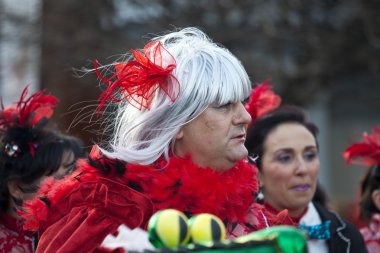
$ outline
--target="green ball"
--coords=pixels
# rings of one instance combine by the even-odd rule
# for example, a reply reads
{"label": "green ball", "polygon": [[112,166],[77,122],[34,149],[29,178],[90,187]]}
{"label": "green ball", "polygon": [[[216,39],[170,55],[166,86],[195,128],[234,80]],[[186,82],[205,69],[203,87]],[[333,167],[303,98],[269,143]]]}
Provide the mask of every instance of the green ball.
{"label": "green ball", "polygon": [[203,213],[205,214],[200,214],[193,217],[189,219],[190,234],[192,239],[194,243],[198,243],[203,244],[201,243],[209,242],[222,241],[226,239],[226,229],[224,223],[216,216],[211,214]]}
{"label": "green ball", "polygon": [[166,209],[156,212],[150,219],[148,225],[148,229],[149,239],[153,245],[157,248],[165,247],[172,248],[185,245],[190,241],[190,236],[187,223],[188,221],[187,217],[181,212],[174,209]]}

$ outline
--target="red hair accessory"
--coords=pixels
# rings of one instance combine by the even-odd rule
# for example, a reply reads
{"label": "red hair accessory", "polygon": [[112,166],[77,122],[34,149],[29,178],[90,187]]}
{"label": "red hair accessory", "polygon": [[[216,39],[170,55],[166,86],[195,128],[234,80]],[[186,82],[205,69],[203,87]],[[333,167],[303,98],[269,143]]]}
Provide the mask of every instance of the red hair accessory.
{"label": "red hair accessory", "polygon": [[20,153],[21,151],[19,147],[15,142],[10,142],[12,143],[7,143],[4,148],[5,153],[10,157],[17,157]]}
{"label": "red hair accessory", "polygon": [[343,155],[347,165],[350,163],[355,164],[367,166],[380,165],[380,127],[373,127],[373,134],[363,133],[363,138],[362,142],[356,143],[347,148],[344,152]]}
{"label": "red hair accessory", "polygon": [[[160,42],[153,41],[147,44],[143,50],[144,55],[140,51],[134,50],[130,50],[136,59],[129,62],[114,64],[115,70],[115,74],[109,78],[105,78],[99,71],[98,65],[98,61],[95,61],[95,72],[101,80],[109,85],[99,98],[101,102],[98,108],[98,113],[107,101],[120,102],[123,98],[119,98],[117,94],[122,94],[125,99],[133,106],[140,110],[143,108],[150,109],[154,93],[159,88],[166,93],[174,103],[179,94],[179,81],[172,75],[172,71],[176,68],[176,63],[174,57],[164,48]],[[167,85],[170,77],[173,81],[174,87]]]}
{"label": "red hair accessory", "polygon": [[44,91],[39,91],[33,94],[27,99],[26,98],[28,91],[28,85],[23,91],[18,102],[17,102],[16,106],[9,106],[5,109],[3,104],[1,102],[0,123],[0,133],[4,133],[9,127],[18,126],[25,126],[32,127],[44,119],[48,119],[52,116],[54,107],[58,101],[58,99],[52,96],[44,94]]}
{"label": "red hair accessory", "polygon": [[259,84],[257,88],[253,89],[250,98],[248,102],[245,106],[246,110],[248,111],[252,118],[251,125],[254,121],[254,120],[271,111],[277,108],[281,103],[281,98],[271,90],[272,86],[268,85],[269,80],[265,80],[262,84]]}
{"label": "red hair accessory", "polygon": [[[28,98],[26,99],[28,91],[28,85],[23,91],[18,102],[17,102],[16,106],[11,105],[6,108],[1,102],[0,121],[0,134],[4,134],[7,130],[13,127],[25,127],[32,128],[36,126],[37,124],[41,124],[52,116],[54,107],[58,101],[58,99],[52,96],[44,94],[44,91],[39,91],[33,94]],[[21,136],[19,141],[14,140],[5,144],[3,152],[4,151],[8,157],[17,157],[22,151],[19,146],[20,142],[25,141]],[[37,144],[29,143],[30,152],[34,157],[34,150]]]}

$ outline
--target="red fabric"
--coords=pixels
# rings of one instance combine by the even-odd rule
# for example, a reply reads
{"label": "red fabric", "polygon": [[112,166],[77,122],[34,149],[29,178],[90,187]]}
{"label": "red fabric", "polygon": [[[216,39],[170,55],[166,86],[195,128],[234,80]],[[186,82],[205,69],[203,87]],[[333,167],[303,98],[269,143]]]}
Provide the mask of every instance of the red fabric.
{"label": "red fabric", "polygon": [[[172,71],[176,68],[176,63],[174,57],[164,48],[160,42],[149,42],[144,48],[144,54],[137,50],[130,50],[136,59],[126,63],[119,63],[114,65],[115,69],[115,74],[109,78],[106,78],[100,73],[97,60],[95,63],[95,70],[100,79],[109,85],[107,89],[100,96],[101,101],[98,110],[99,112],[107,101],[116,102],[121,102],[120,94],[132,105],[139,109],[145,108],[149,109],[151,105],[152,99],[155,92],[159,88],[167,94],[174,103],[179,94],[179,81],[172,75]],[[171,78],[175,87],[170,87],[167,82],[167,78]]]}
{"label": "red fabric", "polygon": [[61,253],[70,252],[90,252],[96,249],[105,237],[107,235],[116,231],[119,225],[123,223],[132,228],[140,226],[146,226],[148,219],[153,213],[153,207],[149,199],[130,188],[105,178],[101,178],[96,182],[84,182],[78,185],[78,187],[68,195],[63,197],[56,205],[50,208],[47,222],[41,222],[40,232],[41,236],[38,247],[37,252],[57,252]]}
{"label": "red fabric", "polygon": [[23,230],[21,221],[9,215],[4,215],[0,217],[0,252],[6,253],[10,252],[31,253],[33,252],[33,243],[34,239],[33,237],[33,233],[29,232]]}
{"label": "red fabric", "polygon": [[120,175],[108,165],[116,166],[115,160],[98,157],[99,152],[91,152],[92,159],[103,168],[111,168],[110,171],[102,173],[84,160],[79,161],[79,167],[73,176],[54,182],[49,182],[41,188],[42,195],[30,202],[26,203],[24,207],[26,211],[23,215],[26,219],[26,226],[30,229],[35,229],[39,227],[41,237],[37,252],[59,252],[94,251],[108,234],[114,233],[120,224],[124,224],[131,228],[138,227],[146,228],[147,222],[153,212],[161,209],[174,208],[191,215],[208,212],[216,215],[228,223],[227,228],[231,234],[234,227],[238,224],[240,231],[238,235],[279,223],[277,217],[269,213],[261,206],[253,203],[255,193],[257,192],[256,167],[244,161],[240,161],[236,166],[226,172],[221,173],[194,165],[190,159],[171,158],[169,164],[163,161],[151,166],[126,164],[124,175]]}

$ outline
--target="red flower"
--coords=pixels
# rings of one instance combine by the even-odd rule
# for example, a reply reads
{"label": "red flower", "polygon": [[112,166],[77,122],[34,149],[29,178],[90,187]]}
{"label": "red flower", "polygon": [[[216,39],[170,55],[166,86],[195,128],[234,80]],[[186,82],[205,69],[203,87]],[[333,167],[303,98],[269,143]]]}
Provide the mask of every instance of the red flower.
{"label": "red flower", "polygon": [[267,85],[270,80],[266,80],[261,84],[259,84],[257,88],[253,89],[248,103],[245,105],[246,109],[250,114],[252,118],[251,125],[254,121],[254,120],[271,111],[277,108],[281,103],[281,98],[271,90],[273,86]]}
{"label": "red flower", "polygon": [[347,165],[350,163],[355,164],[367,166],[371,166],[380,164],[380,131],[379,127],[375,127],[372,134],[363,133],[363,138],[362,142],[356,143],[347,148],[344,152],[343,155]]}

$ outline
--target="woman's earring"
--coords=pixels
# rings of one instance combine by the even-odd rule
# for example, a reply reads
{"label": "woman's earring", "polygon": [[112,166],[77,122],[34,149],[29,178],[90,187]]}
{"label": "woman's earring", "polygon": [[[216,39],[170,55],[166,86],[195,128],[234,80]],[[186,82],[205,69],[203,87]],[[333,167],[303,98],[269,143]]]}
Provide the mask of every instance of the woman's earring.
{"label": "woman's earring", "polygon": [[263,203],[264,201],[264,195],[262,191],[262,187],[260,187],[258,193],[257,193],[255,198],[255,202],[259,203]]}

